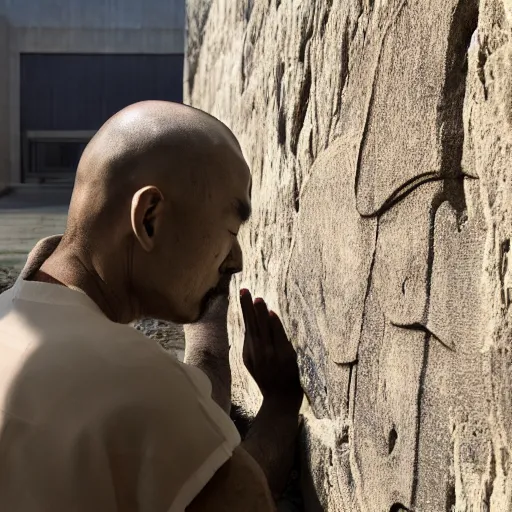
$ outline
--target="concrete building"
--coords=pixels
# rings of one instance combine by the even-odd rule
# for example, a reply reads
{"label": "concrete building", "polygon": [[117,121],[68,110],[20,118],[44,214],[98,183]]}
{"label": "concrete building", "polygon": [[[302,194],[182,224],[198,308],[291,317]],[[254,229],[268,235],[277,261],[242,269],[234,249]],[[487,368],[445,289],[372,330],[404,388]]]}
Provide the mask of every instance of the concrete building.
{"label": "concrete building", "polygon": [[0,189],[21,184],[71,183],[79,157],[88,140],[108,117],[128,104],[146,99],[182,100],[185,11],[185,0],[15,0],[0,0]]}

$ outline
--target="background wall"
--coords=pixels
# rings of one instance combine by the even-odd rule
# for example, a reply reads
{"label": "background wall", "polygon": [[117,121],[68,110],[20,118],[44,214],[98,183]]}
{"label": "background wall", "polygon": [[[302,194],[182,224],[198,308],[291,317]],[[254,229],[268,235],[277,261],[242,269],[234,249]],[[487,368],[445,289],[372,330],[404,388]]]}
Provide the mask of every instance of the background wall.
{"label": "background wall", "polygon": [[36,51],[40,53],[53,52],[151,53],[183,53],[183,34],[185,11],[185,0],[171,0],[164,2],[157,0],[138,2],[134,0],[94,0],[86,2],[79,0],[0,0],[5,14],[15,29],[15,46],[22,52]]}
{"label": "background wall", "polygon": [[[185,0],[149,0],[142,2],[131,0],[92,0],[87,2],[80,0],[0,0],[0,9],[10,25],[8,44],[1,47],[0,54],[8,50],[8,65],[2,67],[4,76],[9,79],[9,182],[13,184],[21,182],[22,177],[20,160],[21,150],[21,140],[20,111],[22,107],[20,99],[21,56],[29,54],[88,55],[165,55],[173,54],[181,57],[184,51],[184,34]],[[56,71],[49,68],[48,73],[55,77]],[[179,62],[179,74],[182,67]],[[91,70],[90,77],[95,73]],[[82,101],[81,97],[76,102]]]}
{"label": "background wall", "polygon": [[0,190],[1,192],[9,181],[9,106],[9,84],[8,75],[5,71],[9,65],[9,55],[8,51],[9,45],[9,26],[6,19],[3,15],[0,8]]}
{"label": "background wall", "polygon": [[64,2],[57,0],[2,0],[5,11],[14,25],[30,27],[61,28],[104,28],[108,29],[145,28],[172,30],[183,30],[185,14],[184,4],[178,0],[171,0],[164,2],[152,0],[142,2],[135,0],[90,0],[86,2],[79,0],[68,0]]}
{"label": "background wall", "polygon": [[[221,118],[238,135],[253,173],[254,218],[240,234],[246,261],[242,284],[265,298],[281,314],[297,349],[306,397],[303,439],[307,509],[369,511],[512,510],[511,448],[512,416],[512,358],[509,313],[511,298],[510,269],[512,137],[512,3],[508,0],[286,0],[189,0],[185,100]],[[231,332],[236,398],[254,412],[260,399],[241,362],[242,327],[237,304],[233,301]]]}

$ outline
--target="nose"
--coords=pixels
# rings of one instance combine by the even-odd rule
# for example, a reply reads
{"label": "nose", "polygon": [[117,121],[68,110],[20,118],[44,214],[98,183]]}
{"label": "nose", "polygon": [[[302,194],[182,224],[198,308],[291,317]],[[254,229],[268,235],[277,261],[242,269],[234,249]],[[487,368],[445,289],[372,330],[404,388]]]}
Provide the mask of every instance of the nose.
{"label": "nose", "polygon": [[235,239],[231,250],[220,270],[222,274],[235,274],[241,272],[243,268],[243,254],[239,243],[237,239]]}

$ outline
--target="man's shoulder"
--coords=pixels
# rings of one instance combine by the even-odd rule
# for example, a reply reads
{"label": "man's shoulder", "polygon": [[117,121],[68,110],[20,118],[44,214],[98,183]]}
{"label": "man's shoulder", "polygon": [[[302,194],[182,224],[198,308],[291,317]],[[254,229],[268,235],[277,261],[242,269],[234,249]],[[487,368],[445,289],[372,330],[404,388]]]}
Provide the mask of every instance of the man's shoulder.
{"label": "man's shoulder", "polygon": [[127,408],[158,406],[162,389],[166,391],[168,402],[178,401],[178,390],[188,386],[181,363],[152,340],[130,326],[117,324],[93,315],[77,315],[75,311],[62,309],[64,314],[57,322],[41,322],[37,319],[21,317],[16,310],[10,310],[0,321],[0,353],[7,373],[2,380],[7,392],[21,403],[29,401],[35,406],[37,402],[43,404],[57,416],[71,414],[73,410],[80,409],[92,417]]}

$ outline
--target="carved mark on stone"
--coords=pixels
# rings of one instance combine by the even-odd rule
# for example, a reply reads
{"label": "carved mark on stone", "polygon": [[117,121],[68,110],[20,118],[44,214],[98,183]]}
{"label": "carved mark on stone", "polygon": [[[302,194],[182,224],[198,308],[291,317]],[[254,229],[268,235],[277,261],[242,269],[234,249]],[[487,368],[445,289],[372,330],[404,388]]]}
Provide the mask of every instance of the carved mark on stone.
{"label": "carved mark on stone", "polygon": [[298,59],[300,63],[304,63],[305,59],[306,48],[312,37],[314,32],[314,17],[316,10],[316,6],[312,6],[309,11],[312,12],[311,18],[308,21],[308,25],[306,29],[306,33],[304,35],[301,39],[299,50],[299,54]]}
{"label": "carved mark on stone", "polygon": [[305,74],[298,97],[298,100],[295,106],[294,112],[292,117],[293,121],[291,129],[291,135],[290,148],[295,157],[297,154],[297,148],[299,139],[304,123],[309,103],[312,80],[311,69],[309,65],[306,70]]}
{"label": "carved mark on stone", "polygon": [[263,250],[260,250],[261,261],[264,272],[268,270],[267,259]]}
{"label": "carved mark on stone", "polygon": [[446,494],[445,508],[445,512],[452,512],[455,510],[456,500],[456,493],[455,486],[453,482],[449,482],[447,487]]}
{"label": "carved mark on stone", "polygon": [[[325,30],[329,19],[330,11],[330,7],[331,6],[327,5],[322,20],[320,30],[320,36],[323,38],[325,34]],[[330,2],[332,5],[332,0]]]}
{"label": "carved mark on stone", "polygon": [[494,489],[494,485],[497,474],[496,471],[496,459],[495,454],[493,449],[491,447],[490,454],[489,466],[488,470],[487,479],[485,483],[484,495],[482,500],[483,504],[487,506],[487,510],[490,510],[491,500]]}
{"label": "carved mark on stone", "polygon": [[297,177],[295,173],[294,175],[293,184],[293,194],[294,206],[295,212],[299,213],[300,203],[300,193],[298,187]]}
{"label": "carved mark on stone", "polygon": [[359,9],[356,15],[355,13],[355,23],[353,23],[351,32],[350,37],[351,41],[355,41],[354,40],[356,36],[364,13],[364,9],[362,4],[360,1],[358,5]]}
{"label": "carved mark on stone", "polygon": [[278,124],[277,122],[278,128],[277,132],[278,136],[278,144],[282,146],[286,145],[286,120],[285,116],[284,109],[280,108],[278,110]]}
{"label": "carved mark on stone", "polygon": [[349,426],[347,425],[343,425],[341,432],[338,432],[336,436],[336,444],[338,448],[342,451],[344,451],[348,450],[349,440]]}
{"label": "carved mark on stone", "polygon": [[282,81],[284,74],[285,67],[284,62],[281,61],[276,67],[276,81],[275,85],[277,104],[278,108],[282,107],[281,106],[282,82]]}
{"label": "carved mark on stone", "polygon": [[426,172],[412,178],[396,189],[390,197],[383,203],[381,207],[373,212],[366,214],[359,212],[363,218],[369,218],[381,215],[398,203],[411,193],[415,189],[424,184],[436,181],[440,181],[443,179],[436,174],[431,172]]}
{"label": "carved mark on stone", "polygon": [[389,512],[414,512],[410,509],[406,508],[403,504],[399,503],[394,503],[391,507]]}
{"label": "carved mark on stone", "polygon": [[244,13],[245,20],[247,23],[250,19],[254,5],[254,0],[246,0],[246,3]]}
{"label": "carved mark on stone", "polygon": [[[347,388],[346,398],[345,411],[351,411],[351,397],[355,397],[356,387],[356,382],[357,382],[355,374],[357,365],[359,360],[349,363],[349,376]],[[353,387],[352,382],[355,382]]]}
{"label": "carved mark on stone", "polygon": [[[326,482],[328,487],[331,488],[333,487],[333,483],[331,482],[330,475],[330,471],[328,470],[323,474],[325,474]],[[330,448],[329,447],[328,454],[328,463],[329,467],[332,467],[333,465],[332,449]]]}
{"label": "carved mark on stone", "polygon": [[415,330],[421,331],[429,335],[429,336],[449,350],[455,352],[455,347],[451,341],[447,340],[443,341],[430,330],[429,328],[422,324],[418,323],[404,324],[398,323],[391,321],[390,324],[396,327],[404,329]]}
{"label": "carved mark on stone", "polygon": [[448,37],[448,45],[446,51],[447,56],[444,85],[437,111],[437,125],[440,129],[442,150],[441,174],[446,177],[461,176],[463,172],[461,164],[462,160],[464,135],[463,110],[467,79],[467,58],[472,36],[478,25],[478,0],[459,0],[454,10]]}
{"label": "carved mark on stone", "polygon": [[420,447],[419,447],[421,431],[421,413],[424,390],[430,352],[430,337],[428,334],[425,336],[424,345],[422,367],[418,389],[416,423],[416,438],[414,460],[414,466],[413,483],[410,502],[413,507],[415,507],[417,498],[419,469],[419,459]]}
{"label": "carved mark on stone", "polygon": [[390,455],[393,451],[395,447],[397,439],[398,439],[398,435],[396,430],[393,426],[389,433],[388,438],[388,452]]}
{"label": "carved mark on stone", "polygon": [[477,74],[482,86],[484,96],[484,100],[487,101],[488,97],[488,92],[485,74],[485,67],[487,60],[489,52],[487,44],[487,38],[485,35],[481,42],[478,36]]}
{"label": "carved mark on stone", "polygon": [[340,82],[338,90],[338,97],[335,112],[335,114],[341,112],[342,95],[349,74],[350,58],[349,33],[349,24],[348,20],[346,20],[341,42],[341,51]]}
{"label": "carved mark on stone", "polygon": [[321,308],[325,315],[326,305],[325,296],[324,283],[327,278],[325,271],[325,268],[323,256],[323,251],[322,253],[321,251],[320,256],[321,261],[320,261],[322,272],[322,278],[318,281],[319,287],[319,296]]}
{"label": "carved mark on stone", "polygon": [[501,300],[504,307],[508,309],[510,305],[512,297],[511,289],[507,286],[506,279],[508,271],[509,265],[510,240],[506,238],[500,245],[500,252],[499,269],[500,273],[501,293]]}
{"label": "carved mark on stone", "polygon": [[278,115],[277,129],[278,139],[278,143],[283,146],[286,144],[286,123],[285,110],[282,105],[283,87],[283,79],[285,67],[284,62],[280,62],[276,67],[276,79],[275,84],[276,96]]}
{"label": "carved mark on stone", "polygon": [[500,259],[501,277],[504,278],[508,268],[508,254],[510,250],[510,241],[511,240],[507,239],[501,243]]}
{"label": "carved mark on stone", "polygon": [[240,69],[241,91],[243,93],[245,89],[246,74],[245,69],[245,48],[247,37],[247,31],[244,31],[244,34],[242,44],[241,60]]}

